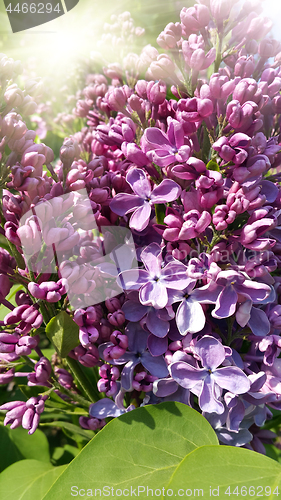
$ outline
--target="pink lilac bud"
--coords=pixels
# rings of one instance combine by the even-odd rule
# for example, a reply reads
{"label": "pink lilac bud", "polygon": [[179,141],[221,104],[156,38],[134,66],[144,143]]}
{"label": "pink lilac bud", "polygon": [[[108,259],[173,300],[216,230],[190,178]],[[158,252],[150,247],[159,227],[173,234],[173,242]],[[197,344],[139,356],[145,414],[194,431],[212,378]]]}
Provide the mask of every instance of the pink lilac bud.
{"label": "pink lilac bud", "polygon": [[263,39],[266,35],[271,29],[273,25],[273,21],[269,19],[264,17],[259,16],[255,16],[251,21],[248,27],[247,28],[247,32],[246,34],[247,40],[253,39],[258,40]]}
{"label": "pink lilac bud", "polygon": [[235,76],[239,76],[243,78],[249,78],[253,73],[255,68],[255,64],[253,56],[242,56],[238,58],[234,68],[234,74]]}
{"label": "pink lilac bud", "polygon": [[112,298],[105,301],[105,305],[107,309],[110,313],[113,313],[118,310],[121,309],[121,304],[120,300],[116,297]]}
{"label": "pink lilac bud", "polygon": [[43,357],[41,357],[39,361],[35,364],[34,369],[34,373],[30,373],[27,377],[29,386],[38,385],[46,385],[51,374],[52,370],[52,368],[50,362],[47,358]]}
{"label": "pink lilac bud", "polygon": [[15,257],[11,257],[8,251],[2,248],[0,248],[0,272],[4,273],[13,274],[15,269],[16,269],[16,262],[14,258]]}
{"label": "pink lilac bud", "polygon": [[212,48],[206,55],[204,50],[205,46],[203,38],[200,34],[199,36],[193,34],[189,36],[189,40],[182,43],[182,49],[184,58],[187,64],[192,70],[199,71],[208,68],[214,61],[216,57],[216,49]]}
{"label": "pink lilac bud", "polygon": [[123,349],[126,350],[128,346],[128,337],[117,330],[115,330],[110,336],[110,341],[117,346],[118,346]]}
{"label": "pink lilac bud", "polygon": [[39,340],[40,340],[38,335],[34,337],[30,337],[30,336],[25,335],[19,339],[17,344],[15,347],[15,352],[18,356],[27,355],[27,356],[31,354],[32,350],[36,348],[38,346]]}
{"label": "pink lilac bud", "polygon": [[27,130],[26,124],[22,121],[21,116],[14,112],[11,112],[6,115],[3,119],[1,127],[1,134],[7,137],[9,141],[12,137],[14,141],[15,140],[21,139],[23,137]]}
{"label": "pink lilac bud", "polygon": [[157,58],[157,60],[151,63],[147,73],[148,77],[154,80],[166,79],[177,80],[175,73],[175,66],[173,62],[170,57],[166,54],[160,54]]}
{"label": "pink lilac bud", "polygon": [[232,95],[234,100],[238,100],[241,105],[249,101],[255,102],[257,104],[261,103],[262,96],[262,92],[257,83],[254,79],[248,78],[244,78],[236,85]]}
{"label": "pink lilac bud", "polygon": [[157,39],[157,42],[160,47],[166,50],[172,49],[176,47],[178,41],[179,42],[180,41],[182,33],[182,29],[180,23],[176,22],[178,23],[170,23],[165,27],[164,31],[161,32]]}
{"label": "pink lilac bud", "polygon": [[221,173],[216,171],[207,170],[205,174],[200,176],[195,182],[195,186],[199,191],[200,199],[200,203],[203,209],[209,209],[221,199],[223,194],[223,184],[224,182]]}
{"label": "pink lilac bud", "polygon": [[25,252],[28,255],[32,255],[37,253],[41,249],[42,243],[42,237],[41,232],[38,226],[34,217],[32,216],[26,220],[24,225],[18,228],[17,234],[20,239]]}
{"label": "pink lilac bud", "polygon": [[66,370],[62,368],[55,367],[54,369],[55,373],[58,378],[58,380],[59,384],[69,390],[73,387],[73,378],[71,374]]}
{"label": "pink lilac bud", "polygon": [[0,332],[0,352],[3,353],[12,353],[15,351],[15,347],[17,344],[19,339],[19,335],[15,334],[12,334],[4,332]]}
{"label": "pink lilac bud", "polygon": [[99,392],[104,392],[108,397],[113,396],[117,391],[118,387],[116,381],[119,377],[120,373],[117,367],[112,367],[111,369],[110,365],[105,365],[105,364],[100,367],[99,372],[99,373],[102,378],[98,381],[97,385]]}
{"label": "pink lilac bud", "polygon": [[147,392],[151,391],[153,387],[153,382],[158,379],[157,378],[157,377],[147,374],[145,371],[141,371],[143,372],[140,372],[135,375],[132,383],[132,387],[136,390],[140,392],[142,391]]}
{"label": "pink lilac bud", "polygon": [[215,226],[216,230],[220,231],[225,230],[228,226],[230,224],[234,221],[236,216],[236,212],[234,210],[230,210],[228,206],[226,205],[220,205],[215,207],[215,211],[212,218],[213,222]]}
{"label": "pink lilac bud", "polygon": [[123,88],[119,87],[108,91],[106,95],[105,96],[106,103],[107,103],[111,110],[118,111],[123,111],[125,106],[127,102],[127,97],[125,92]]}
{"label": "pink lilac bud", "polygon": [[21,106],[22,103],[24,99],[24,97],[23,93],[15,83],[9,86],[8,86],[4,94],[4,99],[10,106],[15,108]]}
{"label": "pink lilac bud", "polygon": [[0,369],[0,385],[3,385],[8,384],[12,382],[14,378],[15,370],[16,369],[12,368],[8,370],[1,368]]}
{"label": "pink lilac bud", "polygon": [[88,326],[86,327],[80,327],[79,334],[79,339],[83,347],[87,348],[89,347],[97,341],[99,337],[99,331],[93,326]]}
{"label": "pink lilac bud", "polygon": [[23,333],[27,333],[33,328],[39,328],[43,322],[43,318],[41,314],[35,306],[30,306],[25,304],[15,308],[12,312],[7,314],[4,319],[4,325],[15,324],[21,322],[17,329]]}
{"label": "pink lilac bud", "polygon": [[166,85],[164,81],[159,80],[158,82],[148,82],[147,89],[147,97],[150,102],[155,105],[159,105],[163,103],[166,97]]}
{"label": "pink lilac bud", "polygon": [[233,4],[237,2],[237,0],[234,0],[234,2],[229,2],[229,0],[210,0],[210,9],[213,17],[217,24],[220,25],[224,20],[228,19],[230,12],[232,8]]}
{"label": "pink lilac bud", "polygon": [[79,423],[81,427],[87,430],[91,430],[94,431],[98,430],[102,428],[106,425],[106,423],[104,419],[91,418],[83,416],[79,417]]}
{"label": "pink lilac bud", "polygon": [[0,299],[1,301],[1,296],[4,297],[6,297],[10,291],[11,285],[9,278],[4,274],[0,273]]}
{"label": "pink lilac bud", "polygon": [[276,55],[280,50],[280,44],[277,40],[265,38],[263,39],[262,39],[259,45],[258,51],[261,57],[268,59],[269,58],[276,56]]}
{"label": "pink lilac bud", "polygon": [[39,284],[32,282],[28,284],[28,290],[35,298],[43,300],[54,303],[59,301],[66,292],[65,286],[66,286],[66,279],[61,279],[57,282],[43,282]]}
{"label": "pink lilac bud", "polygon": [[181,99],[178,103],[177,118],[181,121],[183,120],[187,122],[199,122],[213,113],[213,102],[209,99],[200,99],[195,97],[190,99]]}
{"label": "pink lilac bud", "polygon": [[0,406],[0,410],[7,410],[7,412],[4,421],[5,426],[9,424],[11,429],[13,429],[21,425],[23,428],[28,430],[28,434],[33,434],[37,428],[39,423],[40,418],[40,414],[44,411],[44,405],[46,400],[48,396],[39,396],[37,397],[31,397],[27,402],[16,401],[9,403]]}
{"label": "pink lilac bud", "polygon": [[199,31],[199,30],[208,26],[210,19],[210,14],[209,10],[206,5],[201,4],[197,5],[197,4],[189,8],[183,7],[180,13],[180,17],[185,36],[187,37],[191,34]]}
{"label": "pink lilac bud", "polygon": [[100,361],[99,360],[99,353],[97,347],[93,345],[90,346],[86,349],[81,345],[77,347],[74,350],[69,353],[70,357],[73,357],[79,361],[83,366],[89,367],[93,367],[99,365]]}
{"label": "pink lilac bud", "polygon": [[116,327],[118,327],[122,326],[125,322],[125,316],[122,310],[120,309],[118,310],[108,314],[107,318],[110,324]]}
{"label": "pink lilac bud", "polygon": [[67,163],[65,164],[71,165],[71,164],[75,158],[78,159],[80,155],[78,144],[70,139],[66,138],[64,141],[63,145],[60,149],[60,158],[62,162],[63,163]]}

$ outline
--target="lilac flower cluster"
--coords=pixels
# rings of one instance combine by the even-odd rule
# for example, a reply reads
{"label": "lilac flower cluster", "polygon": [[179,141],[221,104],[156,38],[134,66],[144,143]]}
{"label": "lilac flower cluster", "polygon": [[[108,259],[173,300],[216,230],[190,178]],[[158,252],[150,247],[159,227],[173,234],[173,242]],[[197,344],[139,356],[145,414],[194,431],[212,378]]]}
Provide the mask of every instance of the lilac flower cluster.
{"label": "lilac flower cluster", "polygon": [[[40,356],[28,378],[28,385],[44,385],[63,397],[79,402],[79,377],[84,367],[90,368],[97,379],[95,395],[82,394],[91,404],[88,417],[80,417],[80,426],[95,431],[105,425],[104,418],[117,416],[138,406],[165,401],[180,401],[202,412],[213,426],[222,443],[265,451],[258,430],[272,415],[270,409],[281,410],[281,378],[280,374],[281,332],[280,270],[281,262],[281,189],[280,180],[281,150],[281,45],[270,37],[271,23],[260,15],[260,1],[245,5],[239,13],[228,0],[198,0],[194,7],[183,8],[178,23],[169,23],[157,39],[161,51],[147,45],[140,55],[130,54],[131,65],[109,65],[102,74],[90,75],[74,113],[84,119],[84,127],[63,142],[59,161],[54,166],[52,151],[43,144],[37,144],[16,111],[22,97],[19,91],[12,107],[1,119],[3,165],[10,168],[2,200],[2,233],[9,242],[13,257],[4,249],[0,254],[1,302],[12,310],[4,319],[5,331],[0,332],[0,358],[8,369],[0,375],[3,384],[18,376],[10,364],[33,350]],[[62,310],[71,315],[79,329],[79,343],[67,355],[74,382],[64,363],[56,359],[53,368],[39,348],[45,325]],[[8,411],[5,422],[26,427],[26,403],[19,402],[12,409],[9,402],[0,408]],[[6,299],[12,284],[18,282],[26,289],[17,295],[15,308]],[[119,240],[115,230],[131,231],[137,260],[132,257],[127,239]],[[28,428],[33,430],[39,417],[28,418]],[[4,150],[7,145],[12,152],[4,159]],[[122,257],[114,258],[122,244]],[[87,194],[88,200],[80,196],[82,189]],[[97,401],[99,392],[106,396]],[[128,16],[128,30],[133,29]]]}

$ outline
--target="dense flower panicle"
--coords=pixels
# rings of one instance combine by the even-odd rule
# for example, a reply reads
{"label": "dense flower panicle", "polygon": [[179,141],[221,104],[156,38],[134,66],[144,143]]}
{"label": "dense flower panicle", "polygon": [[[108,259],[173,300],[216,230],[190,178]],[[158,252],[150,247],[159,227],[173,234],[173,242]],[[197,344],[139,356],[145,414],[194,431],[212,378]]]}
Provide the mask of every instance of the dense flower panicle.
{"label": "dense flower panicle", "polygon": [[[226,0],[201,0],[192,7],[183,7],[178,22],[168,24],[156,39],[163,53],[150,45],[143,48],[141,54],[130,53],[105,67],[102,74],[87,74],[84,88],[69,98],[71,108],[55,120],[56,126],[66,126],[74,132],[62,142],[59,159],[54,165],[54,154],[44,143],[37,144],[35,132],[27,127],[24,116],[33,109],[33,97],[11,80],[17,69],[17,64],[0,55],[1,83],[3,87],[3,106],[0,117],[0,143],[1,165],[8,169],[3,179],[1,235],[8,240],[11,254],[0,248],[0,302],[10,309],[3,322],[7,331],[0,331],[1,384],[9,383],[19,376],[13,363],[35,351],[39,359],[27,375],[28,385],[44,385],[62,398],[79,397],[84,384],[76,384],[58,355],[49,362],[39,348],[45,325],[61,311],[73,317],[77,331],[76,340],[68,354],[72,362],[93,370],[99,379],[95,391],[107,395],[90,406],[89,417],[79,417],[81,428],[96,431],[105,425],[104,418],[118,416],[148,402],[179,401],[199,409],[212,425],[221,443],[263,451],[262,441],[269,438],[258,430],[271,416],[269,408],[281,410],[281,330],[280,311],[281,199],[280,174],[281,55],[280,44],[270,36],[271,22],[262,16],[258,3],[245,4],[240,12],[237,3]],[[13,428],[22,424],[31,434],[37,428],[45,397],[4,404],[0,409],[7,410],[5,422]],[[113,18],[101,42],[123,48],[143,33],[134,24],[129,12]],[[8,301],[11,286],[17,282],[26,288],[16,293],[16,307]],[[82,130],[77,130],[77,116],[83,123]]]}

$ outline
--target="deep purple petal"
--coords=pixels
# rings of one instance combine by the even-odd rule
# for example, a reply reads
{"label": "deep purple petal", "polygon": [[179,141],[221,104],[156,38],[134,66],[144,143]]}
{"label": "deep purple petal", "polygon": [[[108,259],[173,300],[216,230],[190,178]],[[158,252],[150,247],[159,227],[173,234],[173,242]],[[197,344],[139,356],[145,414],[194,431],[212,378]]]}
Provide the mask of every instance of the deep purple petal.
{"label": "deep purple petal", "polygon": [[128,337],[128,349],[133,353],[141,353],[146,349],[147,345],[147,341],[149,334],[149,333],[144,330],[143,329],[139,323],[130,322],[127,326],[125,331]]}
{"label": "deep purple petal", "polygon": [[168,339],[167,337],[161,338],[154,336],[156,335],[150,334],[148,338],[148,342],[147,343],[149,351],[153,357],[162,355],[167,351],[168,347]]}
{"label": "deep purple petal", "polygon": [[129,361],[124,367],[121,374],[121,387],[126,391],[132,391],[133,387],[132,386],[134,372],[135,366],[137,366],[140,362],[140,358],[137,358],[137,359]]}
{"label": "deep purple petal", "polygon": [[209,374],[204,381],[201,392],[199,396],[198,403],[203,412],[222,414],[224,411],[224,405],[219,401],[215,398],[214,391],[214,385],[210,379]]}
{"label": "deep purple petal", "polygon": [[89,411],[90,416],[95,418],[102,419],[109,417],[117,417],[124,413],[124,411],[120,410],[115,403],[111,400],[107,398],[104,398],[91,405],[90,404]]}
{"label": "deep purple petal", "polygon": [[150,309],[147,315],[146,321],[146,325],[150,332],[157,337],[162,338],[164,338],[168,333],[170,326],[170,325],[169,321],[165,321],[160,319],[157,315],[155,310],[154,309]]}
{"label": "deep purple petal", "polygon": [[165,397],[169,396],[177,391],[178,387],[178,384],[171,378],[165,378],[157,380],[153,383],[153,390],[154,394],[158,397]]}
{"label": "deep purple petal", "polygon": [[167,367],[166,363],[163,357],[161,356],[154,357],[148,352],[144,352],[142,356],[141,357],[141,362],[145,369],[147,369],[150,373],[152,375],[160,378],[167,377],[169,373]]}
{"label": "deep purple petal", "polygon": [[160,146],[162,148],[171,147],[170,143],[166,135],[166,134],[159,129],[155,127],[150,127],[145,130],[143,137],[144,141],[143,142],[145,145],[145,152],[149,149],[155,149]]}
{"label": "deep purple petal", "polygon": [[216,307],[212,312],[212,316],[216,318],[226,318],[234,314],[236,308],[236,304],[238,299],[238,296],[233,286],[228,284],[219,295],[217,300]]}
{"label": "deep purple petal", "polygon": [[110,205],[110,209],[115,213],[120,216],[124,216],[127,213],[129,213],[133,211],[139,207],[143,205],[144,201],[143,198],[141,198],[132,194],[120,193],[119,193],[111,200]]}
{"label": "deep purple petal", "polygon": [[152,191],[151,196],[151,201],[156,204],[163,203],[171,202],[177,199],[179,196],[181,192],[181,188],[177,183],[172,180],[168,179],[165,179]]}
{"label": "deep purple petal", "polygon": [[263,310],[253,307],[252,306],[250,320],[248,321],[248,325],[251,329],[254,335],[263,337],[267,335],[270,331],[271,327],[269,320],[266,314]]}
{"label": "deep purple petal", "polygon": [[208,373],[205,369],[196,368],[192,366],[185,362],[177,362],[169,364],[169,371],[173,379],[180,385],[186,389],[190,389],[194,387],[198,383],[205,379]]}
{"label": "deep purple petal", "polygon": [[230,367],[225,367],[217,369],[216,371],[211,374],[217,384],[222,388],[227,390],[235,394],[242,394],[247,392],[250,388],[250,382],[244,372],[238,368],[233,366],[228,366]]}
{"label": "deep purple petal", "polygon": [[244,295],[245,295],[250,298],[253,302],[254,303],[259,303],[265,299],[269,295],[271,291],[271,287],[263,283],[247,280],[245,280],[243,284],[235,287],[237,292],[238,293]]}
{"label": "deep purple petal", "polygon": [[147,306],[144,306],[138,302],[136,302],[132,300],[129,300],[123,304],[122,309],[126,319],[130,321],[135,322],[139,321],[144,317],[148,310]]}

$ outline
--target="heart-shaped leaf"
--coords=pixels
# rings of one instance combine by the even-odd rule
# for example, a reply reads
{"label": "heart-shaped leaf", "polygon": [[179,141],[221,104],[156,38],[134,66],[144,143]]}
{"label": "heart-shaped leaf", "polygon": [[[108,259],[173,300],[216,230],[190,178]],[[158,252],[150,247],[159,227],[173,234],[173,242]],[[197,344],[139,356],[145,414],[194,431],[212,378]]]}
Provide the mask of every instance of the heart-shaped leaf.
{"label": "heart-shaped leaf", "polygon": [[86,490],[98,488],[102,489],[106,485],[111,487],[136,488],[140,485],[146,485],[152,489],[159,485],[163,486],[168,483],[173,473],[186,455],[204,444],[218,444],[217,436],[205,418],[185,404],[170,402],[136,409],[112,420],[80,453],[69,465],[44,498],[44,500],[68,499],[73,485]]}
{"label": "heart-shaped leaf", "polygon": [[3,471],[0,475],[0,498],[7,500],[41,500],[54,482],[64,470],[66,466],[54,467],[50,464],[35,460],[23,460],[15,463]]}
{"label": "heart-shaped leaf", "polygon": [[274,499],[281,495],[281,467],[279,463],[258,453],[245,449],[228,446],[203,446],[187,456],[178,467],[166,488],[176,493],[182,488],[187,496],[194,498],[203,494],[197,490],[203,491],[204,497],[217,496],[220,500],[225,499],[241,498],[243,497],[247,499],[261,497]]}

